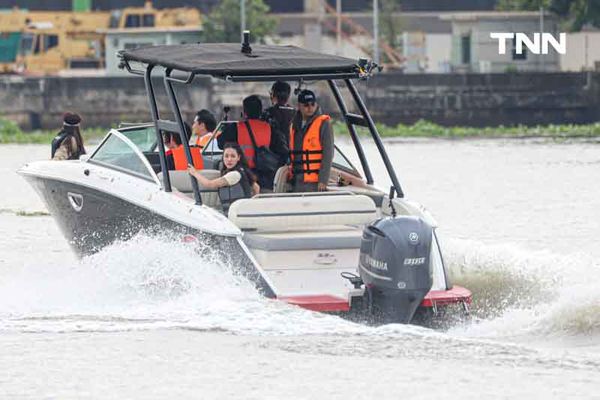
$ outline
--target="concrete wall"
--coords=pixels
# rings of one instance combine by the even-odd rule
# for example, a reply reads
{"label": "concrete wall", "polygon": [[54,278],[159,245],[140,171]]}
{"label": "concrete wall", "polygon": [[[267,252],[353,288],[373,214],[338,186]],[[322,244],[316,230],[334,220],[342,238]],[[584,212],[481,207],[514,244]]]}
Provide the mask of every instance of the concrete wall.
{"label": "concrete wall", "polygon": [[[447,125],[469,125],[473,126],[563,123],[587,123],[600,120],[600,73],[584,73],[457,74],[409,74],[393,73],[381,74],[366,82],[359,82],[358,87],[375,120],[389,124],[410,123],[424,119]],[[60,125],[62,112],[71,109],[82,114],[86,126],[109,126],[124,122],[143,122],[151,119],[142,78],[136,77],[58,78],[29,78],[0,76],[0,116],[11,118],[25,128],[55,128]],[[181,85],[176,85],[178,100],[187,120],[191,120],[195,111],[202,108],[209,108],[219,115],[223,105],[239,106],[243,97],[252,93],[260,94],[266,102],[269,83],[253,83],[246,86],[199,78],[183,90]],[[325,84],[311,84],[324,108],[330,112],[337,110]],[[165,117],[169,118],[168,103],[161,80],[157,80],[155,86],[161,110],[166,112]],[[234,119],[240,114],[237,107],[230,115]],[[348,100],[349,109],[355,109]]]}
{"label": "concrete wall", "polygon": [[390,124],[400,121],[412,123],[420,119],[424,119],[447,125],[491,126],[524,124],[528,125],[558,123],[588,123],[600,120],[600,73],[529,73],[495,74],[384,74],[362,85],[369,108],[376,120]]}
{"label": "concrete wall", "polygon": [[[142,77],[79,77],[61,78],[57,77],[35,78],[25,78],[17,76],[1,76],[0,81],[0,116],[16,120],[24,129],[54,128],[60,125],[62,113],[72,110],[82,114],[85,126],[113,126],[121,122],[136,122],[151,121],[151,117]],[[210,79],[199,78],[195,80],[194,90],[180,91],[178,95],[178,101],[188,120],[192,120],[192,115],[197,108],[206,108],[212,106],[213,88]],[[154,84],[159,102],[159,108],[165,112],[169,112],[168,103],[162,80],[156,79]]]}

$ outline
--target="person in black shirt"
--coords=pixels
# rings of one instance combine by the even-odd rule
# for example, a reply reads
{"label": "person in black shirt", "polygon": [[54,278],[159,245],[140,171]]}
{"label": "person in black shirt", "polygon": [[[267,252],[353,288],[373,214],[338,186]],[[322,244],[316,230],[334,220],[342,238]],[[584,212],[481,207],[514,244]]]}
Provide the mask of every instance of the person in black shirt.
{"label": "person in black shirt", "polygon": [[291,122],[296,112],[296,110],[288,104],[289,99],[291,92],[291,87],[287,82],[277,81],[272,86],[269,94],[271,100],[272,106],[266,109],[262,117],[265,121],[269,122],[272,127],[274,134],[280,136],[282,141],[289,147],[289,131]]}

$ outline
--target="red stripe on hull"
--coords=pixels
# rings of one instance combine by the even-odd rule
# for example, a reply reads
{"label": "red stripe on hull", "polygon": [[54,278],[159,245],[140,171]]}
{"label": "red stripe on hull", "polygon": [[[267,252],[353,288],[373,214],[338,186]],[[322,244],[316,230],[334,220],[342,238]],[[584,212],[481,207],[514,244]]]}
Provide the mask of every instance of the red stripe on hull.
{"label": "red stripe on hull", "polygon": [[455,286],[449,290],[433,290],[428,293],[425,297],[420,306],[427,307],[433,307],[434,302],[436,306],[452,304],[456,304],[463,303],[471,304],[472,300],[472,294],[469,290],[459,286]]}
{"label": "red stripe on hull", "polygon": [[328,295],[307,295],[305,296],[290,296],[278,297],[278,299],[297,306],[314,311],[327,312],[346,312],[350,310],[349,304],[348,300],[334,296]]}

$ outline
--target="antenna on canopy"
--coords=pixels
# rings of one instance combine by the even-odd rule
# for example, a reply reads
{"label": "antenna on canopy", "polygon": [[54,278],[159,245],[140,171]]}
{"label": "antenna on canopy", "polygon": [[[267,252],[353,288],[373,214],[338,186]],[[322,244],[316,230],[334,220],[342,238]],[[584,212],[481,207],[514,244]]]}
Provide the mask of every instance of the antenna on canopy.
{"label": "antenna on canopy", "polygon": [[294,95],[298,95],[302,89],[302,85],[304,84],[304,81],[301,77],[298,81],[298,85],[294,90]]}
{"label": "antenna on canopy", "polygon": [[250,32],[249,30],[245,30],[244,32],[243,30],[243,41],[242,45],[241,52],[245,54],[250,54],[252,53],[252,49],[250,45]]}

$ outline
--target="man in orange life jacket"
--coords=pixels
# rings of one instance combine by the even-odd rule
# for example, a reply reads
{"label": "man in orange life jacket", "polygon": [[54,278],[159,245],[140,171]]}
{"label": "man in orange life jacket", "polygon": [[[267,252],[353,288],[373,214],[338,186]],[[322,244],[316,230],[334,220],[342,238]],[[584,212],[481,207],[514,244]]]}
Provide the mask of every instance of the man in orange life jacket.
{"label": "man in orange life jacket", "polygon": [[252,95],[247,97],[243,101],[243,119],[234,124],[228,124],[221,135],[217,137],[218,147],[222,149],[225,143],[232,142],[238,143],[244,152],[250,168],[257,176],[261,189],[273,189],[273,181],[276,170],[265,172],[256,171],[255,148],[250,134],[252,133],[257,147],[267,147],[280,158],[280,165],[284,165],[288,155],[288,148],[279,135],[273,135],[270,124],[260,119],[262,112],[262,103],[260,99],[257,95]]}
{"label": "man in orange life jacket", "polygon": [[206,145],[211,138],[212,134],[215,129],[217,125],[216,119],[212,113],[206,109],[202,109],[196,113],[192,126],[192,132],[194,136],[194,144],[202,148]]}
{"label": "man in orange life jacket", "polygon": [[[179,134],[174,132],[167,132],[163,134],[163,138],[165,145],[168,149],[166,153],[167,168],[170,170],[187,170],[189,163],[186,156],[184,147]],[[200,148],[191,146],[190,150],[192,154],[193,164],[196,169],[203,169],[203,160],[200,153]],[[189,140],[191,133],[191,129],[187,123],[184,123],[186,131],[186,140]]]}
{"label": "man in orange life jacket", "polygon": [[334,138],[330,122],[330,115],[323,114],[317,103],[315,93],[309,90],[302,90],[298,96],[298,111],[292,121],[289,142],[291,163],[292,185],[294,192],[310,192],[326,190],[332,164],[334,149]]}

